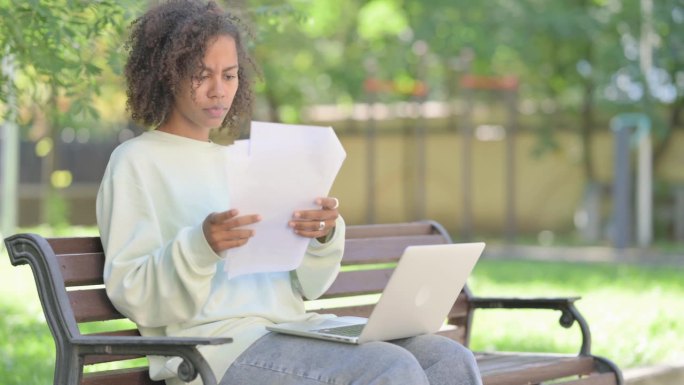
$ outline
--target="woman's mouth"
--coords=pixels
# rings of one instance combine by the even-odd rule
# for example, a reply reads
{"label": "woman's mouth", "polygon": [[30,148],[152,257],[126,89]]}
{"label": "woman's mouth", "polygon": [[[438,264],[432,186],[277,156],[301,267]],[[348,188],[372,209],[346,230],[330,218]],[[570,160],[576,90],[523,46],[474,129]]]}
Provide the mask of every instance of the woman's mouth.
{"label": "woman's mouth", "polygon": [[203,110],[212,118],[219,118],[224,117],[227,111],[225,108],[221,107],[210,107],[212,108],[207,108]]}

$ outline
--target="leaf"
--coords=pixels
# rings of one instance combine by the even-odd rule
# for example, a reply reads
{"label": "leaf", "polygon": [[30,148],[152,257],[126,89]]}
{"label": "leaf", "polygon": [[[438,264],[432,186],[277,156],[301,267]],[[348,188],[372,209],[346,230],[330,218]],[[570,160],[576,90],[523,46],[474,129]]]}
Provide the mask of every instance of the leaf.
{"label": "leaf", "polygon": [[102,69],[96,65],[91,63],[85,63],[85,66],[88,74],[91,75],[99,75],[102,73]]}

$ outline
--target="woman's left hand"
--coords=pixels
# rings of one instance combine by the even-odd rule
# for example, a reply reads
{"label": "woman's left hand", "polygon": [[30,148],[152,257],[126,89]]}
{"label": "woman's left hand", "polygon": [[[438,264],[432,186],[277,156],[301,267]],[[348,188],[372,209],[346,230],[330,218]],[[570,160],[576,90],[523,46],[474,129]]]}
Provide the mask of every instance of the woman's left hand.
{"label": "woman's left hand", "polygon": [[322,238],[328,235],[336,225],[336,220],[339,215],[338,209],[339,203],[338,198],[328,197],[316,199],[316,204],[322,207],[318,210],[308,210],[296,211],[293,215],[293,219],[289,222],[289,226],[293,228],[296,234],[310,238]]}

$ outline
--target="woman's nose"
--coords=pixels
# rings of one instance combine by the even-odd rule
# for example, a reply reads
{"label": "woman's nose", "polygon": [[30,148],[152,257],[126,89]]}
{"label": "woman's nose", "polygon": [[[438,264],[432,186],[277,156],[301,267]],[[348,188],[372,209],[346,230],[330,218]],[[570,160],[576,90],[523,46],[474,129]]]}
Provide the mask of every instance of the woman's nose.
{"label": "woman's nose", "polygon": [[210,92],[211,92],[210,96],[212,97],[219,98],[219,99],[224,97],[225,95],[225,87],[221,80],[222,79],[213,79],[212,82],[212,86]]}

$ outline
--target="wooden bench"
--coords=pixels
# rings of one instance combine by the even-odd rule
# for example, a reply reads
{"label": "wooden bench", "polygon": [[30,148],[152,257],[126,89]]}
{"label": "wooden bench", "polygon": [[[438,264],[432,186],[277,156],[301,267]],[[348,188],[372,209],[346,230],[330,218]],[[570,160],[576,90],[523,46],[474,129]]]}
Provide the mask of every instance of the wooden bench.
{"label": "wooden bench", "polygon": [[[99,385],[118,384],[135,385],[164,384],[149,380],[146,367],[92,371],[83,375],[84,366],[141,357],[147,354],[177,356],[184,358],[181,368],[186,381],[200,375],[205,385],[215,384],[216,380],[208,366],[196,349],[196,345],[229,343],[231,338],[211,339],[201,338],[141,337],[131,322],[123,322],[133,328],[92,334],[82,334],[79,329],[83,324],[124,318],[112,305],[105,294],[102,277],[104,255],[99,237],[45,239],[33,234],[19,234],[4,240],[13,265],[29,264],[33,271],[44,312],[56,344],[57,356],[54,383]],[[474,310],[479,309],[548,309],[560,312],[560,324],[567,329],[576,323],[583,334],[579,354],[549,354],[498,352],[475,353],[485,385],[522,385],[552,382],[565,385],[623,385],[621,371],[607,359],[591,355],[591,340],[589,327],[573,304],[578,298],[521,299],[517,298],[477,298],[465,287],[448,315],[448,323],[453,328],[442,333],[468,346]],[[352,303],[355,296],[381,293],[391,274],[392,267],[407,245],[451,243],[450,237],[439,224],[430,221],[399,224],[348,226],[344,265],[367,265],[358,269],[344,268],[324,298],[338,298],[337,302],[350,302],[349,306],[331,308],[320,304],[327,301],[310,302],[316,312],[330,312],[340,315],[369,316],[373,305]]]}

